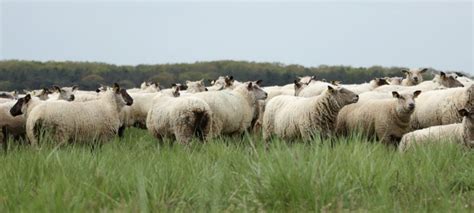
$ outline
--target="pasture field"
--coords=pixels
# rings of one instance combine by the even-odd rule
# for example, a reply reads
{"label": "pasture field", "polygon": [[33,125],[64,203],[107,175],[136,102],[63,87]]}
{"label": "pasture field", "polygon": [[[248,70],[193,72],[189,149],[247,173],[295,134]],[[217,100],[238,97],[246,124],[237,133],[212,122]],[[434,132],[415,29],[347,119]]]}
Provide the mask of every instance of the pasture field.
{"label": "pasture field", "polygon": [[102,211],[125,212],[217,212],[228,211],[232,212],[281,211],[299,212],[314,211],[367,211],[384,212],[391,211],[414,212],[474,212],[474,152],[449,144],[441,144],[419,147],[406,153],[400,153],[383,145],[366,141],[358,137],[337,141],[332,145],[327,141],[314,141],[310,143],[290,143],[274,140],[267,149],[258,136],[246,136],[242,138],[223,138],[204,144],[195,142],[187,146],[166,143],[161,145],[144,130],[128,129],[123,140],[117,139],[98,148],[84,145],[71,145],[57,148],[53,143],[41,145],[38,150],[24,145],[11,144],[7,153],[1,153],[0,158],[2,165],[0,172],[0,212],[95,212]]}

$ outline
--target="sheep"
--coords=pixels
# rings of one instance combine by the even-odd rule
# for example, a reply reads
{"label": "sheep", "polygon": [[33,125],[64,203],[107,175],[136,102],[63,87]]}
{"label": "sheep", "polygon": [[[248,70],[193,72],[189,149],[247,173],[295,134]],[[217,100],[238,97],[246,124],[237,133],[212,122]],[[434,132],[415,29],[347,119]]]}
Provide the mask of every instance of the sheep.
{"label": "sheep", "polygon": [[160,87],[159,83],[155,82],[143,82],[140,87],[141,88],[133,88],[126,91],[131,94],[132,93],[153,93],[157,92],[161,90]]}
{"label": "sheep", "polygon": [[12,91],[14,92],[0,92],[0,98],[11,99],[18,99],[18,92],[16,91]]}
{"label": "sheep", "polygon": [[387,77],[385,78],[389,85],[401,85],[403,78],[401,77]]}
{"label": "sheep", "polygon": [[410,124],[411,130],[426,128],[432,126],[449,124],[461,122],[462,118],[458,113],[458,109],[467,108],[474,104],[474,85],[467,87],[461,87],[442,90],[424,92],[417,100],[417,107],[414,112]]}
{"label": "sheep", "polygon": [[[53,93],[50,89],[46,88],[44,88],[35,96],[37,97],[41,100],[47,100],[49,99],[49,95],[53,94]],[[63,97],[65,97],[64,95]]]}
{"label": "sheep", "polygon": [[307,86],[299,87],[301,88],[297,89],[295,93],[300,97],[311,97],[319,95],[323,92],[329,87],[327,86],[336,86],[339,84],[336,82],[332,82],[330,83],[322,81],[311,81]]}
{"label": "sheep", "polygon": [[414,131],[406,134],[402,137],[401,142],[399,146],[399,151],[403,152],[415,144],[421,144],[429,142],[451,142],[458,143],[470,148],[474,148],[474,112],[473,108],[469,109],[465,108],[458,111],[459,115],[463,117],[462,123],[434,126],[427,128],[419,130]]}
{"label": "sheep", "polygon": [[[199,80],[201,81],[186,81],[186,88],[187,86],[186,92],[189,93],[195,93],[207,91],[209,90],[205,87],[204,80]],[[181,91],[181,88],[180,89]]]}
{"label": "sheep", "polygon": [[149,132],[154,136],[160,140],[164,138],[169,138],[174,136],[177,142],[184,144],[189,143],[191,139],[195,136],[204,141],[209,135],[211,128],[212,122],[211,118],[212,114],[210,107],[205,101],[200,98],[194,96],[178,97],[163,95],[155,98],[146,118],[146,125]]}
{"label": "sheep", "polygon": [[403,72],[406,76],[406,78],[402,80],[402,81],[401,85],[406,86],[413,86],[418,84],[421,82],[423,82],[423,78],[422,74],[426,72],[429,69],[427,68],[413,68],[411,69],[402,69],[402,74]]}
{"label": "sheep", "polygon": [[352,91],[357,94],[359,94],[370,91],[380,86],[384,85],[388,85],[388,83],[386,79],[382,78],[376,78],[367,83],[351,85],[340,85]]}
{"label": "sheep", "polygon": [[26,125],[26,129],[27,137],[32,145],[37,145],[39,137],[38,133],[43,128],[48,131],[51,131],[53,139],[62,143],[70,141],[81,142],[87,142],[96,139],[101,141],[108,139],[113,136],[118,132],[120,126],[119,113],[122,108],[126,105],[132,105],[133,100],[125,90],[120,88],[118,84],[114,84],[113,90],[106,91],[100,99],[86,102],[70,102],[62,101],[41,103],[32,109],[27,118]]}
{"label": "sheep", "polygon": [[[78,86],[67,87],[63,87],[61,88],[58,86],[53,86],[54,91],[58,93],[57,101],[58,100],[60,100],[73,101],[75,98],[74,94],[78,88]],[[49,99],[47,100],[51,100],[53,99]]]}
{"label": "sheep", "polygon": [[0,103],[0,128],[2,131],[2,137],[0,140],[4,145],[6,147],[7,140],[10,134],[11,135],[16,139],[20,139],[18,138],[24,137],[25,129],[25,118],[21,116],[17,117],[12,116],[10,112],[11,108],[14,106],[17,101],[13,100],[9,100],[11,101],[4,103]]}
{"label": "sheep", "polygon": [[333,133],[335,120],[339,111],[347,104],[356,103],[358,100],[358,95],[347,89],[340,87],[327,86],[327,88],[320,96],[307,98],[305,97],[283,96],[276,97],[268,102],[265,108],[265,112],[263,116],[263,140],[268,142],[273,134],[279,137],[286,139],[302,138],[304,140],[310,140],[312,136],[316,133],[323,137],[328,137]]}
{"label": "sheep", "polygon": [[134,126],[142,129],[146,129],[146,121],[147,115],[153,103],[153,100],[157,97],[163,95],[175,96],[175,97],[179,96],[179,86],[173,83],[172,88],[168,89],[161,90],[160,92],[154,93],[133,93],[129,95],[134,99],[134,104],[130,106],[125,106],[120,113],[120,119],[122,123],[119,133],[119,137],[123,137],[123,131],[128,127]]}
{"label": "sheep", "polygon": [[217,80],[211,81],[211,87],[207,87],[208,91],[217,91],[225,89],[229,89],[231,90],[235,88],[237,86],[241,84],[242,83],[235,80],[234,80],[233,76],[220,76]]}
{"label": "sheep", "polygon": [[339,113],[337,117],[336,134],[340,136],[346,136],[350,134],[354,131],[361,131],[363,135],[373,138],[374,136],[383,143],[386,144],[398,145],[401,138],[408,130],[410,122],[410,117],[415,108],[415,99],[420,95],[421,91],[416,91],[413,93],[408,93],[400,94],[394,90],[392,94],[395,99],[390,99],[370,100],[349,105],[343,108]]}
{"label": "sheep", "polygon": [[448,88],[459,87],[463,87],[463,84],[460,82],[455,78],[444,73],[445,72],[440,72],[440,74],[436,74],[433,79],[434,80],[429,81],[425,81],[418,84],[414,86],[390,85],[384,85],[374,89],[373,91],[382,92],[400,91],[401,92],[412,92],[418,90],[425,92],[427,91],[444,89]]}
{"label": "sheep", "polygon": [[232,90],[215,91],[211,91],[204,93],[196,93],[195,96],[204,100],[208,104],[211,109],[212,115],[211,119],[212,123],[210,137],[215,137],[222,134],[233,135],[241,134],[249,128],[254,117],[257,103],[257,101],[266,99],[268,94],[260,88],[261,80],[258,81],[242,83]]}

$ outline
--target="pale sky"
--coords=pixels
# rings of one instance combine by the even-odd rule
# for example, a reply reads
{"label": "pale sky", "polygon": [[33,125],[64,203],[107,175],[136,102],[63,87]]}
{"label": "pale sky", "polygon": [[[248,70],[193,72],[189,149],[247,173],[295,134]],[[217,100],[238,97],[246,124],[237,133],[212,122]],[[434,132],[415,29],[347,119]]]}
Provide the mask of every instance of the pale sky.
{"label": "pale sky", "polygon": [[88,2],[9,1],[1,0],[0,59],[47,60],[97,61],[122,65],[154,64],[220,60],[243,60],[263,62],[279,62],[287,64],[300,64],[305,66],[334,65],[370,66],[374,65],[414,67],[431,67],[443,70],[456,70],[474,73],[473,60],[473,2],[405,2],[401,3],[359,2],[205,2],[132,2],[128,1]]}

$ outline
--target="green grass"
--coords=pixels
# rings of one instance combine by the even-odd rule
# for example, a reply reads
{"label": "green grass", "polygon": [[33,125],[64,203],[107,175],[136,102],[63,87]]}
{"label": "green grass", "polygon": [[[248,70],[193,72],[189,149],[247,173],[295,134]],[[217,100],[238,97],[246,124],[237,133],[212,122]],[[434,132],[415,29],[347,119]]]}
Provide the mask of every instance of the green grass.
{"label": "green grass", "polygon": [[58,147],[49,144],[37,149],[22,145],[11,145],[7,153],[0,153],[0,212],[82,212],[89,211],[148,212],[177,211],[181,212],[262,211],[289,211],[293,212],[354,210],[384,212],[391,211],[416,212],[474,212],[474,152],[454,145],[443,144],[421,147],[402,154],[380,144],[366,142],[357,138],[340,141],[331,146],[328,142],[314,141],[310,143],[287,143],[276,140],[266,149],[258,138],[246,137],[242,140],[225,138],[205,144],[196,143],[186,146],[175,144],[160,145],[143,130],[127,130],[125,141],[116,140],[93,150],[88,146],[81,145]]}

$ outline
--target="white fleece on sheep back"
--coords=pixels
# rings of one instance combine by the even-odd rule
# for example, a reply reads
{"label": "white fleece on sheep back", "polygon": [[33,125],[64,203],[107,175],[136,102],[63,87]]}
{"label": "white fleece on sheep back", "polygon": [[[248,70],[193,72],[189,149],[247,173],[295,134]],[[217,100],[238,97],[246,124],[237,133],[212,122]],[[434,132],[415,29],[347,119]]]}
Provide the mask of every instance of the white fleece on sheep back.
{"label": "white fleece on sheep back", "polygon": [[[2,127],[6,127],[8,132],[12,134],[14,136],[20,136],[25,134],[25,125],[26,121],[24,117],[25,116],[19,116],[13,117],[10,113],[10,109],[15,105],[16,101],[12,100],[11,101],[4,103],[0,103],[0,128]],[[0,141],[2,141],[1,138]]]}
{"label": "white fleece on sheep back", "polygon": [[124,103],[117,103],[115,97],[116,93],[112,91],[108,91],[98,100],[83,102],[68,102],[64,101],[48,102],[43,102],[32,109],[28,116],[26,124],[27,137],[33,145],[37,144],[36,129],[38,125],[47,129],[51,128],[53,138],[60,142],[66,142],[70,139],[83,142],[90,142],[94,139],[105,140],[111,138],[117,133],[120,126],[119,113]]}
{"label": "white fleece on sheep back", "polygon": [[234,134],[243,133],[251,124],[257,104],[255,96],[247,88],[247,84],[240,84],[238,87],[231,91],[227,90],[217,91],[213,91],[195,94],[195,96],[204,100],[209,106],[212,112],[212,121],[211,134],[213,138],[222,134]]}
{"label": "white fleece on sheep back", "polygon": [[308,141],[315,133],[325,136],[329,136],[334,129],[334,125],[339,111],[344,106],[358,100],[356,94],[344,88],[340,88],[333,92],[326,90],[322,95],[308,98],[304,97],[286,96],[278,96],[269,101],[265,107],[265,112],[263,118],[263,137],[266,141],[274,134],[282,138],[288,139],[301,138]]}
{"label": "white fleece on sheep back", "polygon": [[432,126],[456,123],[460,123],[462,119],[457,110],[472,106],[474,99],[474,86],[470,87],[450,88],[449,89],[430,91],[422,93],[417,99],[417,105],[411,118],[410,125],[411,129],[413,130],[425,128]]}
{"label": "white fleece on sheep back", "polygon": [[159,139],[166,138],[175,137],[178,142],[183,143],[188,143],[195,135],[197,129],[201,129],[204,139],[208,136],[211,126],[211,119],[212,113],[208,104],[203,100],[197,97],[190,96],[184,97],[178,97],[162,96],[155,99],[146,119],[146,125],[149,132]]}

